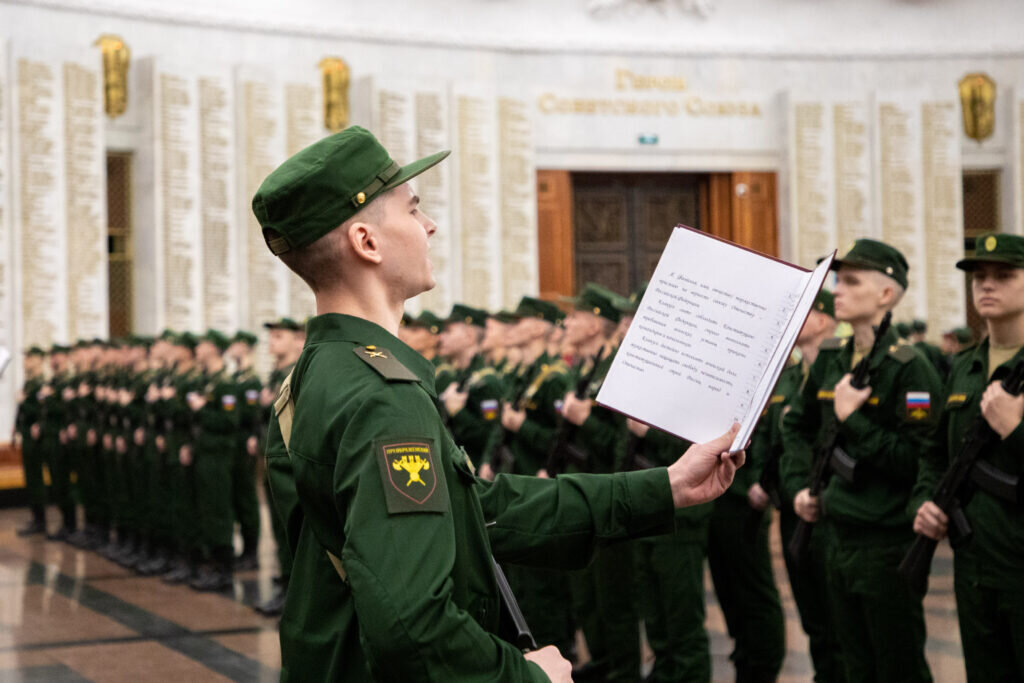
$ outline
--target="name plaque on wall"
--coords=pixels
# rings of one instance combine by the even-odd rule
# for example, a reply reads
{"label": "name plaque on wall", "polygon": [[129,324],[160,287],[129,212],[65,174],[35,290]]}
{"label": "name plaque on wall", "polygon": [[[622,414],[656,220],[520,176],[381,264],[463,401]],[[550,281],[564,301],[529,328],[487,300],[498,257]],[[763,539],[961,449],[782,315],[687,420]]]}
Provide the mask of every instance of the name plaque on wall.
{"label": "name plaque on wall", "polygon": [[162,314],[162,326],[175,330],[202,331],[203,301],[201,292],[202,254],[199,123],[199,96],[198,83],[194,75],[157,62],[154,77],[154,87],[156,207],[159,252],[162,266],[159,303]]}
{"label": "name plaque on wall", "polygon": [[239,327],[239,254],[237,221],[235,160],[237,155],[234,122],[235,107],[233,81],[229,73],[203,74],[198,79],[200,185],[201,189],[200,202],[202,242],[202,297],[204,326],[221,330],[229,334]]}
{"label": "name plaque on wall", "polygon": [[791,97],[788,106],[788,130],[790,181],[790,206],[793,229],[792,235],[796,262],[805,267],[813,266],[819,258],[837,248],[836,233],[834,138],[830,103],[824,101],[810,100],[799,97]]}
{"label": "name plaque on wall", "polygon": [[511,97],[499,97],[497,103],[498,118],[499,180],[501,245],[503,286],[502,291],[502,306],[513,310],[523,295],[535,295],[539,287],[538,279],[536,174],[532,118],[528,103],[524,100]]}

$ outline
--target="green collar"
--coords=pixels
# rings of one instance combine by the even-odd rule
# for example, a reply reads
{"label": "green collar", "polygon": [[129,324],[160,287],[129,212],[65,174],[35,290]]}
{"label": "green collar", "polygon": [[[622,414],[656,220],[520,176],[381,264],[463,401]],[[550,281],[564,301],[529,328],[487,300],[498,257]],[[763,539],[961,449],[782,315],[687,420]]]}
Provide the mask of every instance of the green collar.
{"label": "green collar", "polygon": [[[990,339],[986,336],[982,341],[964,351],[965,354],[970,354],[970,372],[973,373],[979,372],[983,373],[985,378],[988,378],[990,374],[988,366]],[[1024,357],[1024,346],[1009,360],[1004,365],[1010,367]]]}
{"label": "green collar", "polygon": [[437,397],[434,385],[434,365],[396,337],[377,324],[361,318],[337,313],[329,313],[311,318],[307,321],[306,346],[310,347],[317,344],[331,342],[349,342],[361,346],[373,345],[390,351],[396,359],[417,375],[424,388],[432,397]]}

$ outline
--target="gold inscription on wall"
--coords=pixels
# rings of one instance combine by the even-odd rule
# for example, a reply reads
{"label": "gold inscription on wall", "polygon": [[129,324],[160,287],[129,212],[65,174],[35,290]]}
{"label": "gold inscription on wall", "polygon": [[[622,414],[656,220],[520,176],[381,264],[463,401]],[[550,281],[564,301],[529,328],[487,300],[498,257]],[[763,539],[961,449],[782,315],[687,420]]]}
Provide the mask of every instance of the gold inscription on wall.
{"label": "gold inscription on wall", "polygon": [[674,117],[734,117],[757,118],[762,116],[761,104],[755,102],[718,99],[692,95],[679,99],[637,99],[622,97],[600,97],[596,98],[564,96],[549,92],[539,95],[537,102],[539,113],[547,115],[635,116]]}
{"label": "gold inscription on wall", "polygon": [[687,90],[687,82],[685,78],[676,76],[658,76],[637,74],[629,70],[620,68],[615,70],[615,89],[619,91],[646,91],[681,92]]}

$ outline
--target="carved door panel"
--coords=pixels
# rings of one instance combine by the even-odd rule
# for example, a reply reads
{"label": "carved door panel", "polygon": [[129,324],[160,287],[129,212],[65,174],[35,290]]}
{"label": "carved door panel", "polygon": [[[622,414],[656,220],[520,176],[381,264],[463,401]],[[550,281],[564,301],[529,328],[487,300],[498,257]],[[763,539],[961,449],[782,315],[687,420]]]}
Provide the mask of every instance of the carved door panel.
{"label": "carved door panel", "polygon": [[637,174],[573,173],[573,207],[576,290],[588,281],[602,284],[619,293],[627,294],[650,277],[672,229],[679,223],[702,228],[701,192],[706,190],[706,176],[685,174]]}

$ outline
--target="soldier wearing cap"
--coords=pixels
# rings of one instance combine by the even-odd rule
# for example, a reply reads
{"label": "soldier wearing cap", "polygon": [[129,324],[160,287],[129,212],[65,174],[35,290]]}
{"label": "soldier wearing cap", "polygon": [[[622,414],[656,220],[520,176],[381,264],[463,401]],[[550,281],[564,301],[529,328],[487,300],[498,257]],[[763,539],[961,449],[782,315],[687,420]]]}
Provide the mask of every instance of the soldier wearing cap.
{"label": "soldier wearing cap", "polygon": [[441,359],[437,352],[439,341],[439,335],[443,326],[443,321],[431,312],[425,310],[415,317],[407,314],[403,316],[403,323],[399,331],[400,339],[428,360],[440,363]]}
{"label": "soldier wearing cap", "polygon": [[440,337],[439,353],[450,358],[458,373],[457,380],[438,396],[449,428],[456,442],[464,447],[475,467],[481,463],[483,454],[487,453],[500,436],[500,404],[503,393],[503,384],[499,375],[493,367],[486,366],[483,355],[477,352],[485,333],[487,312],[456,304]]}
{"label": "soldier wearing cap", "polygon": [[193,468],[199,542],[203,563],[189,585],[200,591],[223,590],[231,585],[234,559],[231,478],[234,451],[237,447],[240,411],[236,385],[228,375],[223,356],[231,341],[219,331],[210,330],[197,341],[196,358],[203,369],[203,388],[188,393],[185,400],[193,414],[193,441],[180,448],[184,466]]}
{"label": "soldier wearing cap", "polygon": [[[265,180],[252,203],[270,248],[314,289],[319,315],[309,321],[307,346],[276,401],[267,453],[276,510],[284,519],[296,560],[281,627],[283,680],[569,680],[569,664],[551,647],[527,654],[499,636],[500,607],[490,549],[503,561],[567,566],[584,561],[596,541],[654,530],[670,520],[672,506],[714,495],[731,476],[738,459],[720,456],[729,434],[682,459],[677,468],[608,478],[546,480],[504,476],[488,484],[473,477],[466,458],[445,433],[435,406],[431,364],[395,338],[405,300],[433,286],[426,244],[436,227],[422,211],[408,181],[445,157],[445,152],[401,168],[368,131],[354,127],[312,145],[284,163]],[[680,468],[690,468],[696,491],[674,480]]]}
{"label": "soldier wearing cap", "polygon": [[[955,265],[970,274],[973,305],[985,323],[987,336],[977,345],[957,354],[947,385],[937,448],[923,459],[916,494],[927,501],[918,506],[913,529],[937,540],[947,536],[948,518],[929,498],[979,414],[999,437],[994,446],[983,452],[980,460],[1010,479],[1024,475],[1021,453],[1024,448],[1024,397],[1007,394],[1000,382],[1024,357],[1024,238],[1016,235],[989,233],[977,238],[974,252]],[[954,588],[968,682],[1024,679],[1024,505],[1019,493],[1014,500],[976,477],[977,487],[963,511],[974,533],[968,543],[954,545]]]}
{"label": "soldier wearing cap", "polygon": [[232,339],[224,355],[235,365],[231,380],[235,385],[234,393],[238,400],[239,435],[237,448],[233,452],[231,475],[232,508],[242,536],[243,545],[242,554],[235,559],[235,569],[239,571],[251,570],[258,567],[258,548],[260,529],[259,504],[256,492],[256,469],[262,408],[259,399],[262,384],[252,366],[251,352],[258,340],[255,334],[239,330]]}
{"label": "soldier wearing cap", "polygon": [[[822,344],[803,387],[783,419],[783,440],[786,456],[782,464],[783,485],[794,494],[794,511],[807,522],[819,522],[814,532],[824,534],[829,601],[847,681],[931,681],[924,655],[925,630],[921,598],[897,572],[897,566],[913,538],[912,511],[908,509],[918,467],[918,456],[934,447],[938,414],[929,404],[940,392],[940,382],[932,366],[911,344],[897,344],[897,335],[891,328],[881,340],[880,351],[870,358],[870,386],[862,390],[852,387],[850,371],[873,346],[875,325],[899,302],[908,284],[906,260],[900,252],[885,243],[861,238],[832,267],[838,270],[835,298],[836,318],[851,325],[854,337]],[[853,482],[834,474],[819,500],[808,493],[814,446],[821,430],[834,419],[838,424],[838,445],[857,463]]]}
{"label": "soldier wearing cap", "polygon": [[42,405],[40,447],[51,478],[50,496],[61,512],[62,523],[58,530],[47,537],[51,540],[63,540],[76,530],[76,518],[72,487],[72,476],[70,454],[66,451],[68,411],[70,404],[74,397],[74,390],[71,386],[71,376],[69,360],[70,347],[58,344],[51,347],[49,356],[51,368],[51,376],[42,389]]}
{"label": "soldier wearing cap", "polygon": [[932,363],[939,375],[943,380],[947,377],[950,369],[945,357],[940,348],[926,341],[927,323],[919,319],[914,319],[910,325],[910,334],[909,339]]}
{"label": "soldier wearing cap", "polygon": [[[782,419],[795,396],[799,394],[817,357],[821,345],[832,338],[836,329],[834,298],[831,292],[823,289],[819,293],[797,338],[793,357],[780,376],[753,436],[749,450],[751,459],[763,463],[758,486],[779,510],[779,530],[787,574],[802,626],[809,639],[809,648],[816,681],[842,681],[844,676],[840,656],[840,648],[830,621],[824,560],[824,547],[819,535],[814,535],[807,557],[798,563],[789,551],[789,540],[799,520],[792,506],[796,491],[788,491],[783,485],[780,473],[781,461],[786,458],[782,438]],[[757,505],[764,505],[763,497]],[[752,492],[758,485],[751,485]]]}
{"label": "soldier wearing cap", "polygon": [[47,353],[36,345],[25,351],[23,363],[25,376],[25,382],[18,396],[18,408],[15,420],[13,440],[20,442],[24,477],[32,518],[28,524],[17,531],[19,537],[46,533],[45,507],[46,503],[46,491],[42,471],[44,460],[41,444],[42,430],[41,423],[44,398],[43,389],[45,385],[44,367]]}
{"label": "soldier wearing cap", "polygon": [[[622,298],[601,285],[587,283],[573,301],[573,310],[564,321],[565,343],[575,358],[569,391],[563,397],[561,431],[568,430],[577,460],[564,453],[552,453],[548,463],[556,469],[547,473],[552,476],[563,471],[609,473],[622,470],[626,436],[625,417],[597,405],[594,401],[614,358],[613,336],[621,317]],[[623,543],[599,550],[591,564],[572,578],[573,613],[584,634],[592,662],[588,670],[608,681],[636,681],[640,675],[639,611],[634,590],[633,543]],[[556,447],[563,441],[560,435],[555,441]],[[583,396],[575,395],[580,388]]]}
{"label": "soldier wearing cap", "polygon": [[[273,359],[273,366],[267,383],[260,392],[260,423],[258,431],[261,441],[265,441],[268,427],[272,424],[273,402],[286,378],[291,372],[302,351],[305,339],[305,328],[287,318],[263,323],[268,332],[268,350]],[[278,588],[269,599],[256,605],[254,610],[266,616],[279,616],[283,610],[292,569],[292,553],[288,543],[283,521],[280,515],[271,514],[271,529],[274,537],[279,573],[275,579]],[[266,500],[273,501],[268,470],[263,479],[263,483]],[[269,444],[258,445],[258,452],[264,452]]]}

